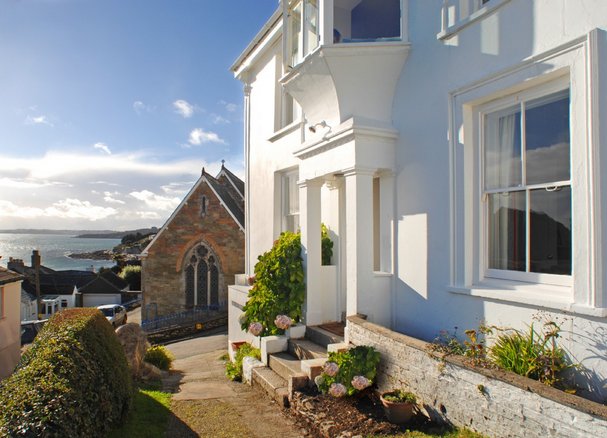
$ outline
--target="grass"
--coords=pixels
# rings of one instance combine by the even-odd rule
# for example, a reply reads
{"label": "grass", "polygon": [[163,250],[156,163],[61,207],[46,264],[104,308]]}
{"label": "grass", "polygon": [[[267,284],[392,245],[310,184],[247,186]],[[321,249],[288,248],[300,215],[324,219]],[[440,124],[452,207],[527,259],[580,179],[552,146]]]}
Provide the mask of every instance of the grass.
{"label": "grass", "polygon": [[115,429],[108,434],[108,438],[120,438],[124,437],[137,438],[160,438],[164,436],[171,411],[170,410],[171,394],[159,390],[160,384],[140,386],[135,393],[133,401],[133,406],[125,423],[119,428]]}
{"label": "grass", "polygon": [[174,415],[170,421],[168,437],[178,437],[187,436],[186,432],[194,432],[202,437],[227,438],[237,438],[255,436],[247,426],[246,422],[238,413],[236,409],[228,403],[217,400],[190,400],[186,401],[172,401],[171,408]]}
{"label": "grass", "polygon": [[438,438],[436,437],[444,438],[484,438],[484,436],[466,429],[453,429],[447,431],[432,433],[427,433],[419,431],[406,431],[402,433],[394,435],[376,435],[372,437],[366,437],[369,438]]}

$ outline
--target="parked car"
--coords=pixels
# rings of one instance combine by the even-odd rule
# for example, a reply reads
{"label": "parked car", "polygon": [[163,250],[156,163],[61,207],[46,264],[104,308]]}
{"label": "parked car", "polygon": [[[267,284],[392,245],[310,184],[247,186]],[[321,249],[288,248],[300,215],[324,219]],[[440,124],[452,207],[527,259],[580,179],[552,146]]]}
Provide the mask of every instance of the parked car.
{"label": "parked car", "polygon": [[104,315],[109,322],[115,327],[125,324],[127,321],[127,311],[123,306],[115,304],[109,305],[103,305],[97,307]]}
{"label": "parked car", "polygon": [[34,340],[36,336],[41,330],[44,325],[47,321],[47,319],[39,320],[21,321],[21,345],[29,344]]}

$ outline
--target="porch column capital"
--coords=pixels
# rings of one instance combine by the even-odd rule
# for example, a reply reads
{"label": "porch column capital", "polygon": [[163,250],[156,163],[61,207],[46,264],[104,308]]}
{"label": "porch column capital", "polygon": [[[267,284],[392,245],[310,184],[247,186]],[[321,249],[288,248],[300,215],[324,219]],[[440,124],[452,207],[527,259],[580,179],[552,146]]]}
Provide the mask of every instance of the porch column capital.
{"label": "porch column capital", "polygon": [[374,168],[358,166],[357,166],[344,170],[343,175],[346,177],[348,177],[360,175],[369,175],[373,176],[377,173],[378,169]]}

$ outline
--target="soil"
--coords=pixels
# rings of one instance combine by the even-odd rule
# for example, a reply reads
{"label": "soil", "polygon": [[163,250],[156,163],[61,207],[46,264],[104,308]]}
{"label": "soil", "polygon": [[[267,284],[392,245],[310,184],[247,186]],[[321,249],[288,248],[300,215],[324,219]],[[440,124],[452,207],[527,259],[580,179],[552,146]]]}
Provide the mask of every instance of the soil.
{"label": "soil", "polygon": [[291,402],[291,406],[288,412],[292,415],[300,426],[308,431],[310,437],[327,438],[338,438],[381,435],[392,435],[400,433],[406,430],[417,430],[431,433],[444,430],[444,428],[433,423],[419,411],[405,426],[393,424],[387,421],[378,395],[373,391],[367,391],[352,397],[337,398],[323,394],[319,394],[317,390],[307,389],[303,392],[294,392]]}

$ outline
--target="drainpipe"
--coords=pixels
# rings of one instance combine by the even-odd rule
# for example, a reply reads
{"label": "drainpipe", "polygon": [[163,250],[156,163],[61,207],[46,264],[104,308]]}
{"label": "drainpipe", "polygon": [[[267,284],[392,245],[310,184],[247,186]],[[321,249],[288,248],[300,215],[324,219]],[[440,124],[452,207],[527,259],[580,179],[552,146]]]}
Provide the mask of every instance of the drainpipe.
{"label": "drainpipe", "polygon": [[250,224],[250,159],[250,95],[252,87],[249,83],[248,78],[245,78],[244,93],[244,145],[245,167],[245,272],[248,278],[252,274],[250,271],[250,235],[251,231]]}

